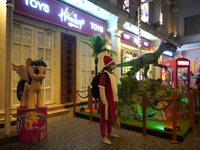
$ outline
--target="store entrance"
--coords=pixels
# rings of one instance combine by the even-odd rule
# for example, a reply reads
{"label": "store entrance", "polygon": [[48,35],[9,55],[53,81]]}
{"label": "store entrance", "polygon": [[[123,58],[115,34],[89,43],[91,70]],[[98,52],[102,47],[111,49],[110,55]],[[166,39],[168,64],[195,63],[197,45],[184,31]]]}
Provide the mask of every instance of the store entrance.
{"label": "store entrance", "polygon": [[75,36],[64,33],[61,33],[61,102],[62,104],[73,101],[72,100],[72,90],[75,85],[76,87],[76,38]]}

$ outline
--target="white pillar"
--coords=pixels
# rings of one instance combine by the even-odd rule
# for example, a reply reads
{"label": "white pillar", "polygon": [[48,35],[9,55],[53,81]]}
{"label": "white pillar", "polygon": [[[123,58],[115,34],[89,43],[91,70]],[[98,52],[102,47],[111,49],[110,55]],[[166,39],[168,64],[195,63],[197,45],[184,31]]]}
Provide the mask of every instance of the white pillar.
{"label": "white pillar", "polygon": [[[152,64],[151,76],[152,74],[151,78],[152,76],[152,79],[156,79],[160,78],[160,67],[154,66]],[[157,51],[157,50],[159,47],[162,41],[163,40],[159,39],[158,40],[151,42],[151,48],[153,51]],[[161,60],[162,61],[161,57],[162,58],[161,56],[158,60],[158,62],[159,64]]]}
{"label": "white pillar", "polygon": [[6,16],[6,55],[5,74],[6,72],[5,81],[5,135],[9,135],[10,133],[11,123],[10,119],[11,113],[11,57],[12,39],[12,33],[13,11],[13,1],[11,0],[7,0],[7,4],[6,5],[7,9]]}
{"label": "white pillar", "polygon": [[[118,55],[113,57],[116,64],[122,63],[121,62],[121,34],[123,31],[123,25],[125,22],[125,20],[121,18],[117,18],[110,20],[107,22],[108,26],[108,32],[112,33],[111,34],[111,49],[115,51],[116,51],[117,54]],[[119,67],[117,67],[114,72],[116,76],[118,79],[121,78],[121,68]]]}
{"label": "white pillar", "polygon": [[173,26],[174,24],[172,31],[175,32],[173,33],[177,35],[179,33],[178,28],[179,30],[179,18],[178,13],[179,9],[178,6],[174,6],[172,9],[173,14],[171,15],[173,15],[172,19],[173,17],[172,24]]}
{"label": "white pillar", "polygon": [[160,21],[161,9],[162,4],[161,6],[161,0],[157,0],[155,1],[156,3],[156,11],[155,9],[156,13],[156,22]]}
{"label": "white pillar", "polygon": [[[116,29],[111,31],[110,30],[111,36],[111,44],[112,42],[111,49],[115,51],[116,51],[117,55],[116,57],[114,54],[113,58],[116,64],[122,63],[121,62],[121,44],[120,46],[121,42],[121,33],[124,31]],[[121,78],[121,67],[117,67],[114,72],[117,78],[117,79]]]}
{"label": "white pillar", "polygon": [[5,103],[4,105],[5,99],[5,83],[4,85],[5,77],[5,59],[6,43],[6,0],[0,0],[0,18],[1,22],[0,29],[1,36],[0,43],[0,53],[1,51],[0,60],[0,80],[1,78],[0,86],[0,90],[1,88],[0,93],[0,119],[4,119],[4,113]]}

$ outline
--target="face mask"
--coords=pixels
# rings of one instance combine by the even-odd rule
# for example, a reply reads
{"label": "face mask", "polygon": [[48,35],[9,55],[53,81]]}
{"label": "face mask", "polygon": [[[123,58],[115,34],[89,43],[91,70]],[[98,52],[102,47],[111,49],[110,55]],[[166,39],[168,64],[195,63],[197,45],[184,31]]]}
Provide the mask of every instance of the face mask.
{"label": "face mask", "polygon": [[113,71],[114,69],[115,71],[116,65],[110,65],[110,67]]}

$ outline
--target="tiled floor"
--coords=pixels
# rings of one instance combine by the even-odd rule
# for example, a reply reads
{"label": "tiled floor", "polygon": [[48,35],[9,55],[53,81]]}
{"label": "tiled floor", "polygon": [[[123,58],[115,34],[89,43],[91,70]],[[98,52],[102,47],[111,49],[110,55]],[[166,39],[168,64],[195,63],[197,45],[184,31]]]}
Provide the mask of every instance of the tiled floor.
{"label": "tiled floor", "polygon": [[[40,141],[27,143],[20,142],[16,140],[6,144],[0,146],[0,150],[40,150],[38,149],[45,150],[196,150],[200,149],[200,126],[196,126],[197,134],[190,133],[182,143],[178,144],[172,144],[169,140],[152,136],[147,136],[149,137],[143,138],[141,133],[139,133],[123,129],[114,129],[113,133],[117,134],[121,137],[109,140],[113,143],[109,145],[102,144],[99,129],[99,122],[94,122],[90,123],[88,120],[80,118],[72,118],[72,108],[69,114],[48,119],[48,136],[44,139]],[[3,133],[1,128],[0,134],[4,134]],[[16,127],[12,127],[13,130]]]}

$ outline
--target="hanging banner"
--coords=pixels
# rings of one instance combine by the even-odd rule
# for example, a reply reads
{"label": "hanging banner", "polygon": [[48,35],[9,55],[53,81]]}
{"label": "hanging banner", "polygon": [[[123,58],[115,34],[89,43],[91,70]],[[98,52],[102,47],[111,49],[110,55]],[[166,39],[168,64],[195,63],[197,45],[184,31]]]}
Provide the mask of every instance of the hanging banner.
{"label": "hanging banner", "polygon": [[104,38],[105,36],[106,28],[106,24],[102,21],[86,14],[74,8],[60,2],[53,0],[15,0],[14,7],[14,12],[22,15],[50,23],[56,25],[72,30],[88,35],[99,34]]}
{"label": "hanging banner", "polygon": [[[138,47],[138,36],[132,33],[125,31],[121,34],[121,41],[122,43],[126,43],[132,45],[136,47]],[[150,50],[150,41],[147,40],[143,38],[141,38],[141,48],[145,50]]]}

